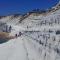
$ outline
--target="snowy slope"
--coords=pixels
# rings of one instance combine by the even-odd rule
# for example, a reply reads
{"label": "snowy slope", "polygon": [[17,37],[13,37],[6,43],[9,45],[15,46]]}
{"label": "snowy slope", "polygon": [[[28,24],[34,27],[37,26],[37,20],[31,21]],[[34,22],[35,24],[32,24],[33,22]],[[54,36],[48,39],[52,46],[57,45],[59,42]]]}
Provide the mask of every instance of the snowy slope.
{"label": "snowy slope", "polygon": [[[15,36],[16,33],[18,35],[20,31],[22,34],[23,35],[16,37],[18,38],[12,39],[9,40],[9,41],[2,44],[0,44],[0,60],[60,60],[60,1],[56,6],[51,9],[51,11],[47,11],[47,12],[42,14],[36,15],[36,13],[27,14],[23,16],[19,15],[20,16],[15,16],[13,15],[4,17],[0,19],[0,22],[3,22],[6,23],[9,27],[11,24],[12,28],[12,29],[10,33],[10,36]],[[2,28],[4,28],[3,26]]]}

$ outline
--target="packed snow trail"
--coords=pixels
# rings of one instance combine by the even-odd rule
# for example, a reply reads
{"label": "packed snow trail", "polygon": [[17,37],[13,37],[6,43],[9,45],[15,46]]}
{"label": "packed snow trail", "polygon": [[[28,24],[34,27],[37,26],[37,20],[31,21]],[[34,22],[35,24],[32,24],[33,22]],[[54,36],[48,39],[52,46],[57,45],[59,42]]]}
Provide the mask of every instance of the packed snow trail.
{"label": "packed snow trail", "polygon": [[[40,60],[40,54],[39,53],[34,46],[35,45],[31,43],[33,42],[28,39],[30,38],[28,38],[24,35],[23,35],[19,37],[11,40],[5,43],[1,44],[0,45],[0,60]],[[38,46],[37,45],[37,47],[38,47]]]}
{"label": "packed snow trail", "polygon": [[0,45],[0,60],[28,60],[27,54],[23,44],[23,41],[21,37],[15,39],[13,39],[6,43]]}
{"label": "packed snow trail", "polygon": [[[31,40],[32,39],[24,35],[23,36],[23,40],[25,44],[26,49],[27,49],[29,60],[40,60],[40,54],[36,49],[36,47],[35,49],[36,45],[33,44]],[[37,43],[36,42],[36,44],[37,44]],[[37,47],[38,47],[39,46],[37,46]]]}

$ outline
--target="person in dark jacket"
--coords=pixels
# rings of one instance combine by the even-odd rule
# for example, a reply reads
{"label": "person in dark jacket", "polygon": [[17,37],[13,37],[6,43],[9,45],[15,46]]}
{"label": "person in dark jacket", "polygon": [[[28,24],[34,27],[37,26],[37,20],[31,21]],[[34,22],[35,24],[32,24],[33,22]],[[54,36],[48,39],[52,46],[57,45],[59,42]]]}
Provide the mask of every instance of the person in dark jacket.
{"label": "person in dark jacket", "polygon": [[16,33],[15,35],[16,39],[18,36]]}
{"label": "person in dark jacket", "polygon": [[21,34],[23,33],[19,32],[19,36],[21,36]]}

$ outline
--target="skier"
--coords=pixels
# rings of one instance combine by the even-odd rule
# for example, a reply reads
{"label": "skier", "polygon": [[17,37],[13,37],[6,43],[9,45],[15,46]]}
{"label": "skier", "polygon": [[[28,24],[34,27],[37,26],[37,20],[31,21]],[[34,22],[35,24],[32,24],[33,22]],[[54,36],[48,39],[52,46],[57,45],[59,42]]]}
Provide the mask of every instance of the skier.
{"label": "skier", "polygon": [[19,32],[19,36],[21,36],[21,32]]}
{"label": "skier", "polygon": [[15,35],[16,39],[18,36],[16,33]]}

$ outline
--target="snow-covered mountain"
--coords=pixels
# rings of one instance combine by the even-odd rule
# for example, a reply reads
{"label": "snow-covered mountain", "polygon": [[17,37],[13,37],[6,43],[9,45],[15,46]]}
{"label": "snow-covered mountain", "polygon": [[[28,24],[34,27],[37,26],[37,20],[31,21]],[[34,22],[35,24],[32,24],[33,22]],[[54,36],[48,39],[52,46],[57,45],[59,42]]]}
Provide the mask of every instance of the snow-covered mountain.
{"label": "snow-covered mountain", "polygon": [[[32,11],[27,13],[27,14],[22,15],[16,14],[17,15],[2,16],[0,18],[0,26],[2,23],[2,26],[0,28],[1,32],[4,28],[4,26],[7,25],[12,27],[12,29],[10,33],[9,31],[9,36],[15,36],[16,34],[19,35],[19,32],[21,32],[21,36],[19,36],[15,37],[17,38],[11,39],[9,41],[2,44],[0,44],[0,60],[60,60],[60,1],[58,4],[50,9],[44,10],[42,11],[38,9]],[[4,23],[5,25],[3,25]]]}

